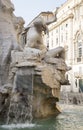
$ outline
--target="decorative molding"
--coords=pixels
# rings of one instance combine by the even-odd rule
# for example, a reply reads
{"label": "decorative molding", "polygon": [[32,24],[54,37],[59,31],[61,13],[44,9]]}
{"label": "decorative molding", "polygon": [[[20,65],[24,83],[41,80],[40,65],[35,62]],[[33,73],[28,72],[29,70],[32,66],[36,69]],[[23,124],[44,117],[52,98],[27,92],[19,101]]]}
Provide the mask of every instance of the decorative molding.
{"label": "decorative molding", "polygon": [[61,24],[67,20],[68,19],[73,19],[74,15],[72,13],[68,15],[67,16],[62,18],[62,20],[58,21],[57,21],[54,23],[53,23],[51,27],[49,26],[48,25],[49,31],[50,31],[59,26],[61,25],[59,24]]}

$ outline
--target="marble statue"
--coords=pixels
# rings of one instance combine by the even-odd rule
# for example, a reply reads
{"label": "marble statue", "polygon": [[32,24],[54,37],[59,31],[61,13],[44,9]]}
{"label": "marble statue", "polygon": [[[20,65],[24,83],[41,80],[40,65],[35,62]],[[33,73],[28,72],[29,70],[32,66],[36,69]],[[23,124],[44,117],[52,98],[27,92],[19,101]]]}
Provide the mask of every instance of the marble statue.
{"label": "marble statue", "polygon": [[40,17],[35,20],[34,21],[31,25],[27,27],[27,31],[28,29],[27,34],[27,43],[25,47],[25,48],[29,47],[34,48],[41,50],[45,49],[46,48],[44,44],[43,45],[43,40],[42,36],[43,38],[43,33],[46,33],[44,34],[48,33],[48,29],[47,26],[42,18],[43,17]]}

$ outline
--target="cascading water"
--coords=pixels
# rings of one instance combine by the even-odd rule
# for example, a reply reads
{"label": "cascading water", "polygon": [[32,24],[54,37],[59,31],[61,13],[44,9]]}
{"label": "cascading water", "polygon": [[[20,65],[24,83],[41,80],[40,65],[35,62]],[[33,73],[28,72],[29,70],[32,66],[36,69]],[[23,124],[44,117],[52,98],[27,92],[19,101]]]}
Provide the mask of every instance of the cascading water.
{"label": "cascading water", "polygon": [[30,73],[32,72],[30,68],[28,69],[27,70],[27,74],[25,75],[23,75],[23,71],[21,70],[17,71],[15,78],[14,85],[14,87],[12,91],[11,99],[8,113],[7,118],[7,124],[15,123],[13,124],[22,123],[30,123],[32,120],[32,106],[33,90],[33,75]]}

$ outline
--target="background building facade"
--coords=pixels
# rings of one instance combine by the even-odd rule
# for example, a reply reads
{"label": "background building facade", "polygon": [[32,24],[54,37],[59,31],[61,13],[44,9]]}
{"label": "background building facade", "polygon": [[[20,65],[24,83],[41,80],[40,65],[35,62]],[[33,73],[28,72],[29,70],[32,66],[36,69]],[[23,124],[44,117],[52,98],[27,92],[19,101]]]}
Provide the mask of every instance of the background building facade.
{"label": "background building facade", "polygon": [[[49,31],[49,49],[51,49],[59,46],[63,46],[65,49],[66,63],[72,67],[72,70],[67,73],[67,76],[69,80],[71,85],[70,90],[71,91],[76,92],[83,91],[83,0],[68,0],[59,8],[57,8],[57,12],[56,16],[57,18],[56,22],[51,23],[53,24],[48,25]],[[55,13],[56,11],[56,10],[52,12]]]}

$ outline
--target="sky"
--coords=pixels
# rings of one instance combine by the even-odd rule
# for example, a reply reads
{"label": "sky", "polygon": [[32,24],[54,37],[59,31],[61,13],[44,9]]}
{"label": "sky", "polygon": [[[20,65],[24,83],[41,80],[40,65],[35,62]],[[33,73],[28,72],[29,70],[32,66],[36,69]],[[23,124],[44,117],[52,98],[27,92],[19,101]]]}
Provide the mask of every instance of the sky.
{"label": "sky", "polygon": [[26,26],[38,15],[42,12],[49,11],[53,11],[53,10],[57,8],[55,7],[60,7],[61,5],[67,1],[68,0],[11,0],[14,5],[15,9],[14,14],[18,17],[19,16],[23,17],[23,18],[25,21],[25,26]]}

